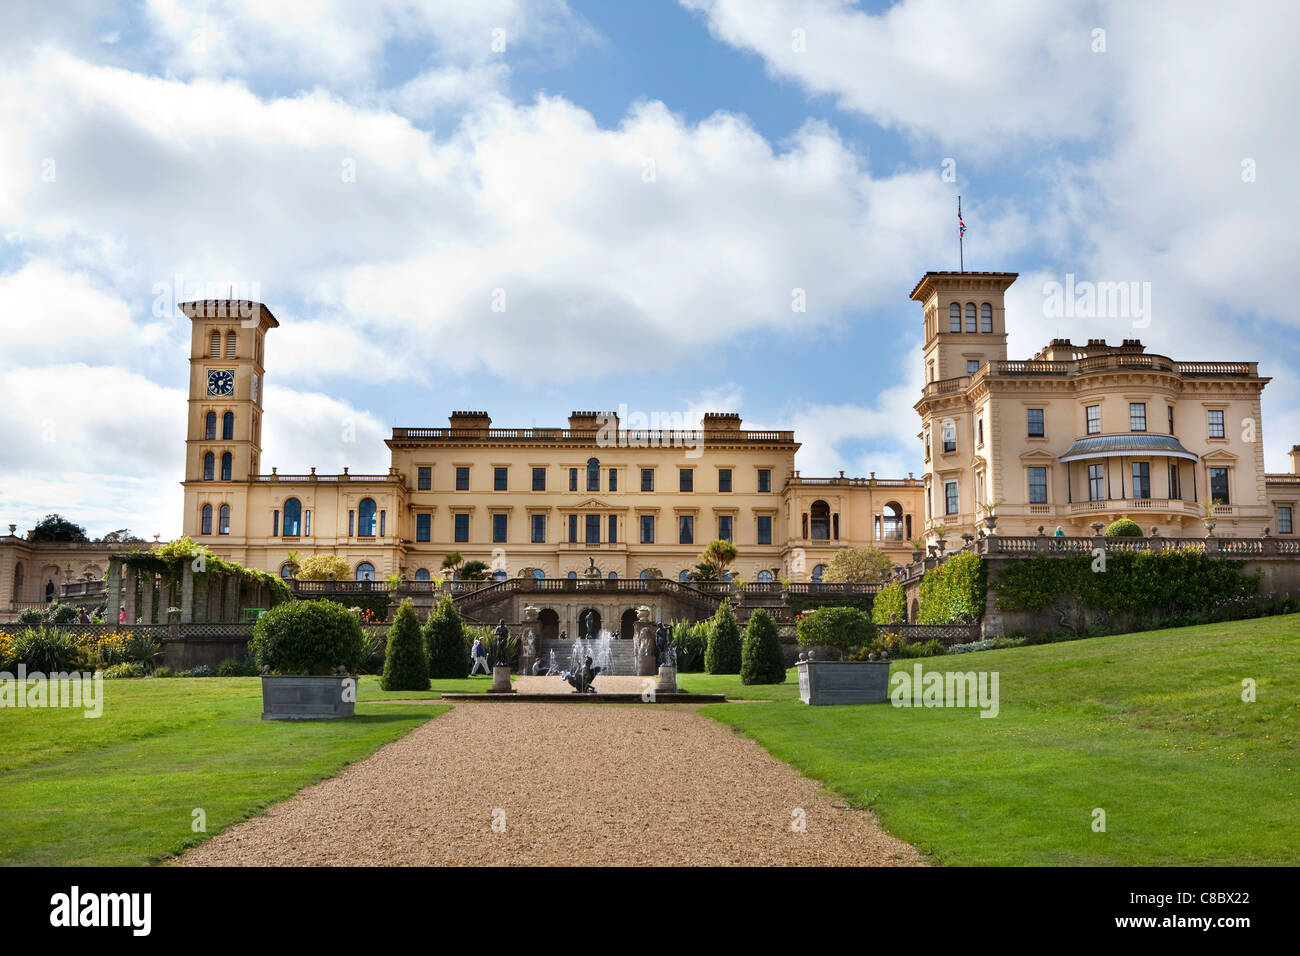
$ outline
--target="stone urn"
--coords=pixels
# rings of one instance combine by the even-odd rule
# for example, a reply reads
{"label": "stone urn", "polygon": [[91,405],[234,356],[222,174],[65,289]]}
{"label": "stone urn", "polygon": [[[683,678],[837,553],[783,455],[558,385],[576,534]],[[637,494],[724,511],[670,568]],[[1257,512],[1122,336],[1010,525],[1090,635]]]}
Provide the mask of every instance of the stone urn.
{"label": "stone urn", "polygon": [[997,517],[993,514],[989,513],[984,519],[986,527],[989,531],[993,531],[996,527],[997,521]]}

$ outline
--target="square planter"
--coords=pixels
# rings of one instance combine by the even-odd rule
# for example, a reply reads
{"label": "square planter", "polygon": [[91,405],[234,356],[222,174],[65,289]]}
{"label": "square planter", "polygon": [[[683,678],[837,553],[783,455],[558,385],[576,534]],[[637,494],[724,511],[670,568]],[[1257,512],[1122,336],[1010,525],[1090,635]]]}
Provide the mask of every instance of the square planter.
{"label": "square planter", "polygon": [[801,701],[811,705],[826,705],[878,703],[888,700],[889,661],[800,661],[796,665],[798,675]]}
{"label": "square planter", "polygon": [[357,678],[350,676],[292,676],[262,675],[263,708],[262,720],[328,719],[354,716],[357,685]]}

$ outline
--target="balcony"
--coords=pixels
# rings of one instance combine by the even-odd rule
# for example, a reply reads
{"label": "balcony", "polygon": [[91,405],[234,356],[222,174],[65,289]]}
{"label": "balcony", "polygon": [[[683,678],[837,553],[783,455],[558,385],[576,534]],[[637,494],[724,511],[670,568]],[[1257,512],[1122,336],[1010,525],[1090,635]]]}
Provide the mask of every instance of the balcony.
{"label": "balcony", "polygon": [[[1161,498],[1109,498],[1071,502],[1065,506],[1069,514],[1073,516],[1095,514],[1101,515],[1118,513],[1147,512],[1178,516],[1189,516],[1202,517],[1202,504],[1188,500]],[[1215,507],[1215,516],[1231,516],[1233,512],[1231,505],[1220,505]]]}

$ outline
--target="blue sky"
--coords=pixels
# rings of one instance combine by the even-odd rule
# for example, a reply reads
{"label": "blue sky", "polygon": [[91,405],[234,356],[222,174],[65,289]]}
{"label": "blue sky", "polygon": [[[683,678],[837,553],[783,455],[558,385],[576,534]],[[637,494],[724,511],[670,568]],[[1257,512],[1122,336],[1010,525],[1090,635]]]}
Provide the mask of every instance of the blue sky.
{"label": "blue sky", "polygon": [[[241,0],[152,0],[140,4],[16,3],[0,13],[0,433],[0,522],[31,523],[57,509],[98,533],[120,527],[169,536],[179,533],[188,322],[157,302],[189,297],[185,285],[255,288],[283,324],[268,340],[264,467],[383,470],[392,425],[441,425],[452,408],[486,408],[499,425],[559,424],[571,409],[738,410],[749,426],[795,428],[804,474],[905,474],[918,466],[919,307],[906,296],[924,270],[956,267],[955,196],[964,196],[967,268],[1018,271],[1008,313],[1012,356],[1028,355],[1054,336],[1144,338],[1150,349],[1184,359],[1257,359],[1268,375],[1263,432],[1269,470],[1286,471],[1285,451],[1300,438],[1294,217],[1299,83],[1283,39],[1298,32],[1293,4],[1004,3],[989,8],[953,0],[858,4],[837,0],[715,0],[302,3],[276,10]],[[1043,284],[1065,277],[1152,283],[1152,323],[1139,331],[1119,317],[1066,324],[1045,314]],[[807,294],[807,312],[791,311],[793,290]]]}

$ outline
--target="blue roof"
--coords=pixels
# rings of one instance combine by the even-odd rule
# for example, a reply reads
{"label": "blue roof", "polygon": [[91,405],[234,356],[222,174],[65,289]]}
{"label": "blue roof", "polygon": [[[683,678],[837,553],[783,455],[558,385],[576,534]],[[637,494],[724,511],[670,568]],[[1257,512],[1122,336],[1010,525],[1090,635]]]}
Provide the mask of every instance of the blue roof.
{"label": "blue roof", "polygon": [[1123,455],[1154,454],[1159,456],[1176,457],[1196,461],[1198,457],[1189,451],[1173,436],[1135,433],[1119,435],[1093,436],[1077,440],[1059,459],[1064,462],[1083,458],[1102,457],[1111,457]]}

